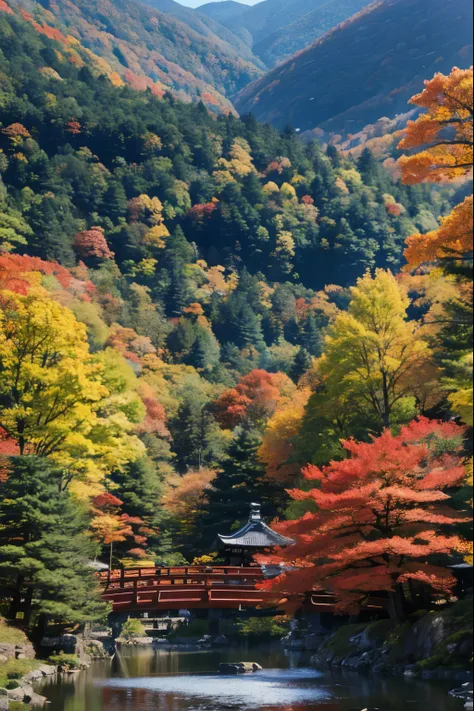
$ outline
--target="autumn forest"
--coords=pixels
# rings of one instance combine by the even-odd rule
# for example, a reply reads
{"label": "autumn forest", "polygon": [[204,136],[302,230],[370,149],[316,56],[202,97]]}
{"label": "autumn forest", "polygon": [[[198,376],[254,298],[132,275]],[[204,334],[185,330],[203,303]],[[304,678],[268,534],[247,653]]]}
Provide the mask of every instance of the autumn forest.
{"label": "autumn forest", "polygon": [[472,564],[472,229],[473,73],[468,64],[425,76],[406,107],[408,123],[350,149],[350,138],[259,123],[252,114],[237,115],[227,98],[263,71],[247,57],[219,69],[218,84],[203,74],[192,99],[153,82],[122,81],[108,61],[75,39],[36,21],[35,14],[0,0],[0,614],[37,638],[49,623],[71,628],[106,620],[109,609],[101,597],[92,560],[114,569],[223,564],[215,545],[218,534],[232,534],[247,522],[251,502],[260,502],[265,521],[296,544],[258,555],[256,563],[281,565],[282,574],[263,584],[292,613],[309,590],[329,590],[336,598],[336,614],[358,616],[374,592],[386,597],[389,616],[399,622],[420,609],[442,607],[459,595],[453,566]]}

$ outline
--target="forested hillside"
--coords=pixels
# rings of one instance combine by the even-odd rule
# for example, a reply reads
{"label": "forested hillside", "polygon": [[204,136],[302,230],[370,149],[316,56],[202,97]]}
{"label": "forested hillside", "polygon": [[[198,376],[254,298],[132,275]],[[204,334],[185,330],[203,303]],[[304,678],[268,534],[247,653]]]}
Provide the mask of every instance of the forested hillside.
{"label": "forested hillside", "polygon": [[230,1],[208,3],[199,7],[199,13],[203,13],[225,25],[252,47],[254,53],[262,59],[268,67],[275,65],[294,53],[313,43],[316,39],[369,4],[369,0],[264,0],[251,7]]}
{"label": "forested hillside", "polygon": [[[470,282],[464,271],[438,264],[446,247],[463,262],[469,221],[469,123],[463,113],[459,130],[465,132],[441,186],[426,183],[427,157],[402,164],[404,182],[394,178],[367,149],[355,160],[314,142],[304,143],[291,128],[281,132],[248,116],[212,115],[204,105],[123,86],[96,55],[23,17],[0,0],[0,454],[0,589],[13,590],[8,608],[13,620],[25,599],[32,610],[65,622],[99,619],[105,610],[91,593],[95,584],[86,562],[95,556],[114,565],[175,564],[209,552],[217,533],[231,532],[246,519],[251,501],[262,501],[264,517],[299,517],[308,510],[304,492],[291,501],[286,489],[299,485],[301,467],[343,459],[348,449],[340,439],[354,437],[366,443],[389,427],[409,426],[400,436],[437,444],[441,471],[450,470],[444,454],[451,445],[458,461],[463,457],[463,425],[408,424],[419,415],[473,424],[469,414]],[[458,71],[452,79],[439,78],[435,96],[452,91],[464,101],[473,73]],[[466,510],[470,496],[460,489],[465,470],[459,465],[451,479],[460,509]],[[402,149],[410,153],[421,144],[413,128]],[[454,559],[461,559],[466,550],[459,543]]]}
{"label": "forested hillside", "polygon": [[267,66],[271,67],[283,61],[299,51],[311,45],[320,37],[364,8],[369,4],[366,0],[326,0],[321,3],[300,3],[294,7],[288,19],[284,14],[277,23],[273,22],[268,24],[262,37],[258,37],[253,45],[253,52],[263,60]]}
{"label": "forested hillside", "polygon": [[393,118],[397,113],[405,113],[409,97],[422,89],[424,79],[437,71],[449,72],[453,66],[467,67],[472,64],[472,2],[468,0],[384,0],[373,4],[243,90],[234,100],[239,113],[252,112],[258,120],[269,121],[281,128],[289,124],[303,132],[317,127],[335,134],[352,134],[383,117]]}
{"label": "forested hillside", "polygon": [[[161,3],[166,9],[166,13],[135,0],[106,1],[99,4],[93,0],[79,0],[75,4],[63,0],[53,3],[30,0],[11,0],[4,5],[19,12],[43,34],[58,39],[70,56],[78,43],[88,52],[93,52],[102,71],[108,66],[116,84],[125,83],[138,90],[149,89],[160,98],[168,91],[183,100],[202,100],[214,111],[232,111],[233,107],[228,97],[261,74],[263,66],[242,41],[225,28],[176,3]],[[76,63],[80,66],[81,60],[76,58]]]}

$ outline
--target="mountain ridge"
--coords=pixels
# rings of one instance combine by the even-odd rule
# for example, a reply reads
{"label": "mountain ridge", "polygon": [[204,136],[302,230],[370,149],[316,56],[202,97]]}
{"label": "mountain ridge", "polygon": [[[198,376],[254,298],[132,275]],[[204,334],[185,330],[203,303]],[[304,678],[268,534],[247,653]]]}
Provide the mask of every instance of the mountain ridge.
{"label": "mountain ridge", "polygon": [[260,57],[270,68],[298,50],[302,50],[325,32],[348,18],[363,7],[369,4],[370,0],[265,0],[253,6],[249,7],[228,0],[221,3],[212,2],[200,7],[200,12],[216,19],[248,42],[256,55]]}
{"label": "mountain ridge", "polygon": [[[406,110],[406,103],[413,94],[422,89],[424,79],[437,71],[448,72],[456,65],[466,66],[472,64],[472,42],[470,31],[473,4],[466,0],[378,0],[316,41],[313,45],[298,53],[242,90],[233,100],[239,113],[253,112],[257,119],[271,122],[282,129],[288,123],[304,132],[318,127],[328,132],[353,133],[383,116],[392,117]],[[408,22],[411,32],[405,31]]]}
{"label": "mountain ridge", "polygon": [[[99,4],[93,0],[78,0],[74,3],[63,0],[7,0],[8,6],[21,13],[26,14],[37,27],[44,26],[70,37],[107,62],[121,79],[136,89],[150,89],[160,97],[170,90],[178,99],[199,101],[203,100],[210,109],[216,111],[234,111],[232,104],[227,97],[261,74],[263,69],[256,62],[243,58],[240,54],[252,55],[235,36],[234,47],[213,33],[206,19],[182,6],[183,15],[189,12],[192,26],[181,19],[135,0],[104,0]],[[173,7],[169,0],[164,0],[169,8]]]}

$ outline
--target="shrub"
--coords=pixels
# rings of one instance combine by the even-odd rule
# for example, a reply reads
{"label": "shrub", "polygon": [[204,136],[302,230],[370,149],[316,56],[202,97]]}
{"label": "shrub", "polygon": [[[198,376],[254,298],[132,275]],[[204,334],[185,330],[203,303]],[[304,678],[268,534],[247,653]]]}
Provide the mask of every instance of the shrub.
{"label": "shrub", "polygon": [[134,618],[130,618],[124,623],[121,634],[121,638],[128,640],[137,638],[146,637],[146,632],[145,628],[139,619]]}
{"label": "shrub", "polygon": [[9,680],[5,686],[6,689],[9,690],[13,690],[19,688],[20,685],[18,681],[14,680]]}
{"label": "shrub", "polygon": [[188,624],[184,623],[180,623],[170,636],[170,640],[182,637],[188,638],[201,637],[209,633],[208,621],[196,619],[192,621]]}
{"label": "shrub", "polygon": [[263,639],[280,638],[284,636],[289,632],[290,626],[290,617],[281,617],[277,618],[271,617],[254,617],[237,623],[240,634],[245,637]]}
{"label": "shrub", "polygon": [[76,655],[61,653],[57,654],[49,657],[49,662],[54,665],[58,666],[62,666],[66,667],[70,669],[81,669],[82,665],[80,659]]}

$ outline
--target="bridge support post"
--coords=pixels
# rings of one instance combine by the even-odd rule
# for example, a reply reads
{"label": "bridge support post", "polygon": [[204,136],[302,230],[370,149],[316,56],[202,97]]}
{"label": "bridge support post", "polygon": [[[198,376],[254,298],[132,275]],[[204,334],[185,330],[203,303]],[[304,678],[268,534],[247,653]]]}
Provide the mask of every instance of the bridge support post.
{"label": "bridge support post", "polygon": [[218,609],[214,609],[210,608],[208,611],[208,620],[209,634],[213,636],[219,635],[220,631],[220,621],[223,617],[222,610]]}

